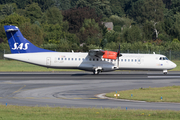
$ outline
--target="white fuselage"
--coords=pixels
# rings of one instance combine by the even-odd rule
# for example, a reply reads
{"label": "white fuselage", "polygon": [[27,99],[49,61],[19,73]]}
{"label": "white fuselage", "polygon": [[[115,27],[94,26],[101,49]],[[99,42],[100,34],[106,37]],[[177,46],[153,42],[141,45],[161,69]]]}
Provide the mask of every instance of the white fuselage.
{"label": "white fuselage", "polygon": [[[167,59],[162,60],[167,57],[163,56],[165,55],[153,54],[123,54],[122,52],[122,55],[123,56],[119,57],[119,67],[118,64],[118,60],[106,59],[94,57],[89,56],[88,53],[67,52],[40,52],[38,53],[30,53],[10,54],[5,54],[4,57],[7,58],[13,59],[25,62],[42,66],[50,68],[69,69],[80,69],[88,71],[94,71],[96,68],[101,70],[102,71],[111,71],[119,69],[124,70],[167,70],[172,69],[176,67],[176,64],[171,61]],[[162,59],[161,61],[160,58],[162,58]]]}

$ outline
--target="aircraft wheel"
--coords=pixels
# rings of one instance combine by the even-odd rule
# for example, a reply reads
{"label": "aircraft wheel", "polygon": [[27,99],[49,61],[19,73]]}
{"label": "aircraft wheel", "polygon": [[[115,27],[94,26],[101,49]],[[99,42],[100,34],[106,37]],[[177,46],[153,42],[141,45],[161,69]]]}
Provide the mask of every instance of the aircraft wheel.
{"label": "aircraft wheel", "polygon": [[164,75],[167,75],[167,72],[164,72]]}

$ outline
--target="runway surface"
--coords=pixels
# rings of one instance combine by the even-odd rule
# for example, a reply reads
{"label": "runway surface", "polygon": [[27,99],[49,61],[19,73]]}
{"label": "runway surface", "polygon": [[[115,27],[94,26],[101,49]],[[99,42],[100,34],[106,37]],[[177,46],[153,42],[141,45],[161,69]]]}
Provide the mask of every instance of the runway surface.
{"label": "runway surface", "polygon": [[32,73],[26,72],[20,73],[22,72],[8,73],[0,73],[0,103],[3,104],[13,105],[32,106],[50,106],[55,107],[53,106],[60,107],[80,107],[113,108],[132,109],[161,109],[180,110],[180,103],[157,103],[151,102],[153,103],[134,101],[135,102],[123,100],[113,100],[105,98],[98,98],[97,95],[99,94],[123,90],[144,88],[151,87],[159,87],[176,85],[180,85],[180,72],[169,72],[168,75],[163,75],[162,72],[144,72],[138,71],[134,72],[118,71],[116,72],[110,72],[104,73],[97,75],[92,75],[92,73],[86,72],[58,72]]}

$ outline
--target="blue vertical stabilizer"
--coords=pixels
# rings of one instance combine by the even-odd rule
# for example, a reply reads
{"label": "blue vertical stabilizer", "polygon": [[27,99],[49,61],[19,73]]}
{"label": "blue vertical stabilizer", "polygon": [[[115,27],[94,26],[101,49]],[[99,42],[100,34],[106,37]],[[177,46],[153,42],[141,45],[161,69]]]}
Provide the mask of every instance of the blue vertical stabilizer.
{"label": "blue vertical stabilizer", "polygon": [[10,49],[11,49],[11,53],[28,53],[43,52],[55,52],[53,51],[52,51],[44,49],[37,47],[30,42],[26,39],[23,36],[18,27],[10,25],[8,25],[4,26],[4,27],[8,41]]}

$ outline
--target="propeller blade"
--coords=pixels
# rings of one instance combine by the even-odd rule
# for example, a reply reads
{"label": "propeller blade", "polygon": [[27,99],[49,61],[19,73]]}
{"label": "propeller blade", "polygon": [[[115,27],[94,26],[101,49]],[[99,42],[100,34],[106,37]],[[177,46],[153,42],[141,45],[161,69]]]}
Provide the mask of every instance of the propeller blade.
{"label": "propeller blade", "polygon": [[119,48],[117,54],[117,58],[118,66],[119,68],[119,58],[121,54],[120,53],[120,45],[119,43]]}

